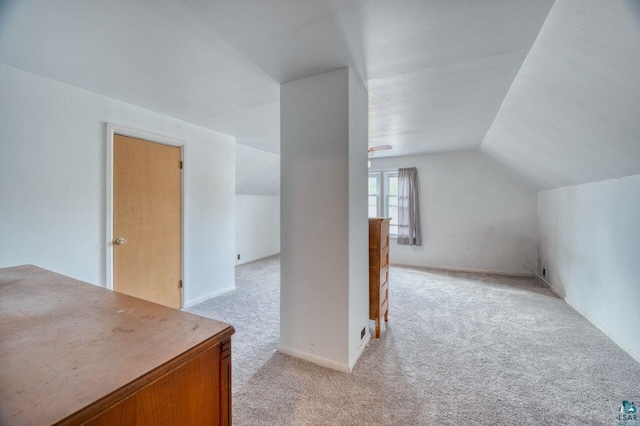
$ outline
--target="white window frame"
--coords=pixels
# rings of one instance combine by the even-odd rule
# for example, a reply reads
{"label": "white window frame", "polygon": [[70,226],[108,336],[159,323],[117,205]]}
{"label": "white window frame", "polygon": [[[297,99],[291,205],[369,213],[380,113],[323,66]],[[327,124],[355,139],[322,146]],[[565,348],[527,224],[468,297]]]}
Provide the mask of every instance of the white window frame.
{"label": "white window frame", "polygon": [[[391,177],[398,177],[398,169],[390,169],[388,170],[370,170],[368,176],[370,177],[376,174],[378,181],[378,186],[379,190],[378,199],[378,211],[377,213],[378,217],[389,217],[389,210],[388,199],[389,195],[387,193],[388,179]],[[390,235],[395,237],[398,233],[391,233]]]}
{"label": "white window frame", "polygon": [[[376,196],[377,200],[376,209],[376,216],[380,216],[381,209],[382,203],[382,187],[381,176],[380,172],[369,172],[368,177],[368,178],[375,177],[377,181],[378,193]],[[368,197],[373,195],[368,195]]]}

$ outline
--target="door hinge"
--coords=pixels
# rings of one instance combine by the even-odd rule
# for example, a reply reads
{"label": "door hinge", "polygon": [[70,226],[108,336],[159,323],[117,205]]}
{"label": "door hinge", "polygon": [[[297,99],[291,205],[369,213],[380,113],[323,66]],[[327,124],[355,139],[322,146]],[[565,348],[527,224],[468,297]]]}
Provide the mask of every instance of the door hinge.
{"label": "door hinge", "polygon": [[179,288],[182,288],[183,286],[183,281],[181,280],[179,280]]}
{"label": "door hinge", "polygon": [[183,169],[183,161],[180,161],[180,165],[179,163],[180,169]]}

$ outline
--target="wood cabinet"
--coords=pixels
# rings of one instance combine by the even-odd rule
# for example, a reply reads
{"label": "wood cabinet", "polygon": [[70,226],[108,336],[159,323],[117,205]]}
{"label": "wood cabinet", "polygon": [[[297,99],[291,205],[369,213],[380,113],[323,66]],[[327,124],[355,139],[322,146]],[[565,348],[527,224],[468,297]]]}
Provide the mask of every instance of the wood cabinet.
{"label": "wood cabinet", "polygon": [[231,424],[231,336],[235,331],[230,325],[162,306],[75,280],[34,266],[20,266],[0,270],[0,360],[0,425],[54,424],[59,425],[202,425]]}
{"label": "wood cabinet", "polygon": [[389,228],[390,218],[369,218],[369,318],[376,321],[375,332],[376,338],[380,338],[380,324],[383,315],[386,323],[388,321],[389,289]]}

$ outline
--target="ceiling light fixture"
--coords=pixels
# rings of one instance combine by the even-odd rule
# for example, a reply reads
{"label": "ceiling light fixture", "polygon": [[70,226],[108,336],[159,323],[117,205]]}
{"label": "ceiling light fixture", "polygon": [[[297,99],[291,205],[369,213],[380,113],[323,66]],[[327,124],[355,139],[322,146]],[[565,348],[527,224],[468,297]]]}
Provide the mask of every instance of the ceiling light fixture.
{"label": "ceiling light fixture", "polygon": [[[394,148],[390,145],[382,145],[378,146],[372,147],[368,149],[368,153],[369,157],[372,157],[375,153],[377,151],[388,150]],[[371,162],[372,161],[368,160],[368,168],[372,167],[371,166]]]}

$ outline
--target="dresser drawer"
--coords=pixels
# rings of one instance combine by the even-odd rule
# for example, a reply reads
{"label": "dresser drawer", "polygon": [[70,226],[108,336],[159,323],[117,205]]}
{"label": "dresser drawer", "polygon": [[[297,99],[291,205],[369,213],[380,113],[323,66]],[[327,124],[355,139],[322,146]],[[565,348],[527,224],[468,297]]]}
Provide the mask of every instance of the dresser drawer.
{"label": "dresser drawer", "polygon": [[385,322],[387,319],[389,297],[390,257],[389,259],[390,247],[390,237],[389,228],[390,218],[369,218],[369,318],[376,321],[376,325],[375,334],[376,338],[380,338],[380,323],[384,317]]}
{"label": "dresser drawer", "polygon": [[389,246],[389,227],[387,226],[382,226],[380,232],[380,242],[381,248],[388,248]]}
{"label": "dresser drawer", "polygon": [[387,266],[380,270],[379,279],[380,286],[381,286],[388,282],[389,274],[389,267]]}
{"label": "dresser drawer", "polygon": [[379,310],[380,316],[384,316],[385,313],[388,309],[388,300],[383,301],[380,306],[380,312]]}
{"label": "dresser drawer", "polygon": [[389,264],[389,247],[386,247],[380,250],[380,267],[381,269],[388,266]]}

